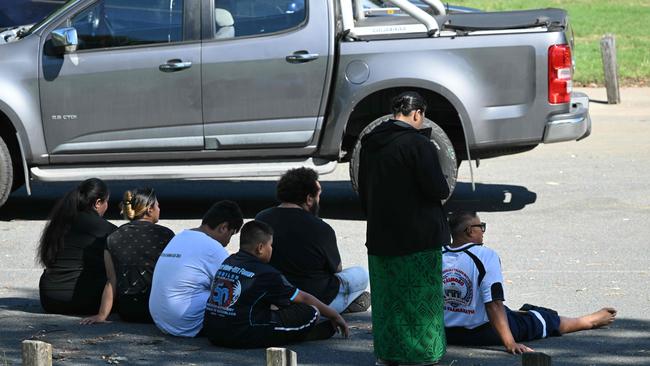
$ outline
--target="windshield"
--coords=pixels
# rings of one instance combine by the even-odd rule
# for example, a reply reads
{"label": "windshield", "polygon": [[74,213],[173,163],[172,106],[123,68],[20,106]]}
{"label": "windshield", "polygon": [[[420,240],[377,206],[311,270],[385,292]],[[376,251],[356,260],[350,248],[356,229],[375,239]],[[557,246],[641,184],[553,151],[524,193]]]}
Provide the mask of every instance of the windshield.
{"label": "windshield", "polygon": [[[49,21],[51,19],[57,16],[64,11],[73,4],[80,0],[61,0],[63,1],[58,1],[46,2],[55,5],[51,10],[46,17],[41,19],[32,27],[26,33],[22,35],[22,37],[26,36],[36,31]],[[44,1],[34,0],[20,0],[30,3],[41,3]],[[1,2],[6,0],[0,0]]]}
{"label": "windshield", "polygon": [[0,28],[6,28],[24,25],[39,22],[45,18],[51,13],[64,4],[67,0],[0,0]]}

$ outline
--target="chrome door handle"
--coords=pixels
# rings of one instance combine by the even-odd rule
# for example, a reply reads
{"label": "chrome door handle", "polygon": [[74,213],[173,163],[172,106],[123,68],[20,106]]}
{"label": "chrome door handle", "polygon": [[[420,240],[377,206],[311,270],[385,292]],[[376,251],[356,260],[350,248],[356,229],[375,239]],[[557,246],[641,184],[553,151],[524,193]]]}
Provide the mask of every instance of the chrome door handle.
{"label": "chrome door handle", "polygon": [[174,72],[189,68],[193,65],[191,61],[183,61],[179,59],[173,59],[175,60],[170,60],[166,63],[159,66],[159,70],[163,72]]}
{"label": "chrome door handle", "polygon": [[288,56],[286,56],[286,61],[290,63],[303,63],[315,60],[319,57],[319,54],[314,53],[310,53],[307,51],[297,51],[292,54]]}

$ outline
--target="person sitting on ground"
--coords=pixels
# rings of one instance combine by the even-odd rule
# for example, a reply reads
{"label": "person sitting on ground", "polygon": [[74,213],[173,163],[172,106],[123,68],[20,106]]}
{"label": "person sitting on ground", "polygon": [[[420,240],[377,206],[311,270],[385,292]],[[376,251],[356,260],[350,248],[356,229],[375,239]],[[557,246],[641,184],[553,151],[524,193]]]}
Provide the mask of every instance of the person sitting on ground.
{"label": "person sitting on ground", "polygon": [[98,309],[106,279],[103,260],[103,251],[106,244],[106,237],[117,228],[102,217],[108,208],[109,191],[106,184],[100,179],[92,178],[82,182],[57,202],[43,231],[38,250],[38,260],[45,268],[39,283],[39,289],[41,305],[46,312],[62,314],[94,314]]}
{"label": "person sitting on ground", "polygon": [[[289,343],[330,338],[339,330],[347,338],[350,331],[340,314],[308,293],[295,287],[277,270],[268,264],[272,255],[273,229],[268,225],[259,221],[250,221],[242,227],[240,238],[240,250],[226,259],[215,276],[211,288],[211,293],[207,302],[203,332],[214,345],[236,348],[253,348],[285,345]],[[319,322],[320,315],[326,317],[330,321]]]}
{"label": "person sitting on ground", "polygon": [[155,324],[162,332],[177,336],[196,337],[202,329],[205,309],[214,275],[229,254],[225,248],[229,243],[232,236],[239,231],[243,223],[243,215],[238,205],[231,201],[221,201],[216,203],[206,212],[199,227],[182,231],[171,240],[159,258],[154,270],[151,294],[149,300],[149,309]]}
{"label": "person sitting on ground", "polygon": [[483,245],[483,234],[486,229],[486,225],[475,212],[460,212],[450,217],[449,222],[453,238],[452,244],[443,248],[443,281],[445,300],[445,325],[448,344],[469,345],[504,345],[507,351],[514,354],[532,351],[532,349],[518,342],[527,341],[605,326],[613,322],[617,313],[615,309],[607,307],[588,315],[575,318],[559,316],[557,312],[547,308],[526,304],[515,312],[502,304],[505,300],[500,260],[496,252]]}
{"label": "person sitting on ground", "polygon": [[140,188],[125,192],[121,204],[122,216],[131,221],[121,226],[108,237],[104,258],[107,280],[104,289],[98,314],[82,320],[81,324],[88,324],[105,322],[115,303],[117,312],[122,320],[128,322],[153,323],[149,311],[149,298],[154,268],[157,260],[169,241],[173,238],[174,232],[168,228],[155,224],[159,221],[160,213],[160,207],[154,190],[150,188]]}
{"label": "person sitting on ground", "polygon": [[270,225],[274,231],[274,250],[270,264],[282,272],[292,284],[310,293],[339,312],[364,312],[370,307],[370,294],[365,290],[368,286],[368,272],[360,267],[350,267],[343,270],[335,233],[332,227],[318,217],[321,188],[316,170],[306,168],[298,168],[287,171],[278,182],[276,191],[277,199],[281,202],[279,206],[267,209],[257,214],[256,219]]}

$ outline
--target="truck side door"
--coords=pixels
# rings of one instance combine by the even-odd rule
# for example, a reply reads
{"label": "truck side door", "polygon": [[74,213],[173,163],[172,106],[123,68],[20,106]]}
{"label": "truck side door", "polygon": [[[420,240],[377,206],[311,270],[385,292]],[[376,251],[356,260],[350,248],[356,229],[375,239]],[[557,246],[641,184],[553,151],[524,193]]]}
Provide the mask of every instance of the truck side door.
{"label": "truck side door", "polygon": [[[44,41],[39,79],[43,122],[47,148],[53,162],[83,154],[85,161],[101,160],[103,153],[125,153],[166,152],[182,150],[199,150],[203,148],[203,132],[201,104],[201,90],[199,9],[197,0],[97,0],[82,8],[76,8],[71,15],[44,34]],[[76,30],[79,42],[77,51],[63,55],[48,51],[48,38],[53,29],[73,26]],[[189,22],[193,15],[196,21],[195,32]]]}
{"label": "truck side door", "polygon": [[202,64],[203,68],[203,108],[206,149],[218,150],[287,147],[305,147],[313,140],[321,122],[321,105],[328,71],[329,41],[330,34],[327,1],[287,0],[214,0],[208,11],[204,11]]}

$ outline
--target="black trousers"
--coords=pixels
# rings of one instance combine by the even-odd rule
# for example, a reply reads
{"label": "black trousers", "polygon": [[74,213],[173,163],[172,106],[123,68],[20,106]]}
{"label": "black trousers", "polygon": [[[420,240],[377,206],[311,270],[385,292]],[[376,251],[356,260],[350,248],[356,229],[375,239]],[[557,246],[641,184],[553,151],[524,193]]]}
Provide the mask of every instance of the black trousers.
{"label": "black trousers", "polygon": [[273,312],[272,320],[269,324],[253,325],[240,329],[232,329],[223,333],[210,328],[209,321],[204,326],[204,330],[210,341],[215,345],[233,348],[260,348],[284,345],[304,341],[328,339],[334,335],[336,331],[330,321],[319,322],[320,317],[319,313],[314,307],[304,304],[293,304],[285,308]]}
{"label": "black trousers", "polygon": [[[556,311],[547,308],[526,304],[517,311],[514,311],[506,307],[506,313],[510,329],[516,342],[529,341],[554,336],[560,336],[559,327],[560,319]],[[473,329],[468,329],[461,327],[453,327],[445,328],[447,340],[448,344],[480,346],[501,345],[501,339],[489,322]]]}

